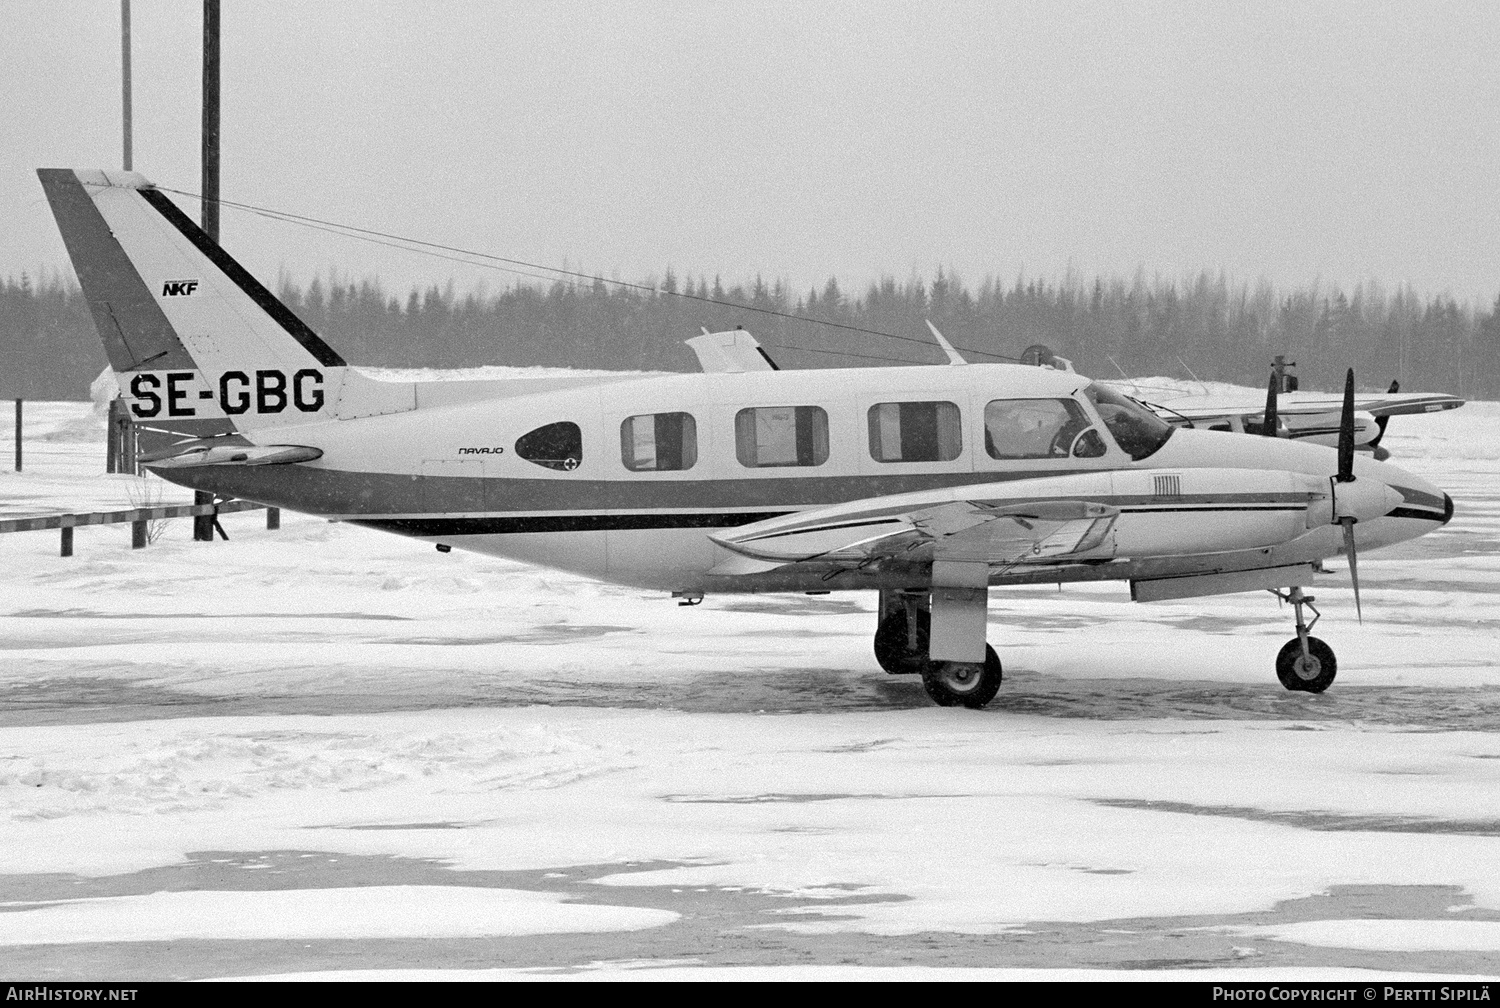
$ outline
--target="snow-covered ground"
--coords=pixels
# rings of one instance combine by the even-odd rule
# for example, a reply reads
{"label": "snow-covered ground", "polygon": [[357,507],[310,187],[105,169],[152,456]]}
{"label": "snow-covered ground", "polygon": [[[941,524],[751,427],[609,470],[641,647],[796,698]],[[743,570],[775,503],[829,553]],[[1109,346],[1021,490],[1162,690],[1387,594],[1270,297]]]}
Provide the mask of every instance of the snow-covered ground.
{"label": "snow-covered ground", "polygon": [[[1359,626],[1342,576],[1316,591],[1325,616],[1317,631],[1340,655],[1339,683],[1319,697],[1282,691],[1271,670],[1291,618],[1265,593],[1135,605],[1122,584],[994,592],[990,634],[1008,669],[1001,695],[985,712],[932,708],[916,682],[880,673],[870,654],[874,597],[723,597],[684,609],[664,597],[289,514],[269,533],[257,511],[225,517],[230,542],[193,543],[185,519],[136,552],[124,526],[79,529],[74,558],[58,558],[55,531],[0,535],[0,973],[40,978],[252,976],[535,979],[1221,978],[1281,980],[1406,975],[1500,975],[1500,594],[1500,404],[1473,403],[1458,411],[1391,422],[1392,459],[1450,491],[1459,505],[1453,524],[1410,544],[1361,557],[1366,622]],[[19,515],[190,499],[159,479],[103,475],[102,424],[86,404],[29,404],[26,471],[0,473],[0,515]]]}

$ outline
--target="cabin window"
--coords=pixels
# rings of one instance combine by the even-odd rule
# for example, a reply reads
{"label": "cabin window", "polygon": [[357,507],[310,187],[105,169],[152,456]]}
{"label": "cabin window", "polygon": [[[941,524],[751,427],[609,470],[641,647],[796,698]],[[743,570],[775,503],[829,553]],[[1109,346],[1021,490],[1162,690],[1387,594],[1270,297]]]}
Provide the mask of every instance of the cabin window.
{"label": "cabin window", "polygon": [[1095,405],[1107,429],[1121,449],[1130,454],[1133,460],[1140,460],[1154,453],[1165,443],[1176,429],[1136,401],[1112,389],[1095,383],[1085,387],[1084,392]]}
{"label": "cabin window", "polygon": [[696,427],[694,418],[687,413],[673,412],[629,417],[621,423],[621,456],[624,467],[632,471],[670,471],[691,469],[697,460]]}
{"label": "cabin window", "polygon": [[737,456],[741,464],[748,467],[821,466],[829,456],[828,416],[822,408],[814,406],[783,406],[742,409],[737,414],[735,423]]}
{"label": "cabin window", "polygon": [[520,437],[515,444],[515,451],[518,456],[537,465],[556,470],[569,471],[576,469],[582,461],[582,437],[580,427],[575,423],[566,421],[549,424],[538,428]]}
{"label": "cabin window", "polygon": [[985,408],[985,440],[987,453],[994,459],[1019,459],[1064,458],[1076,453],[1080,457],[1097,457],[1104,454],[1102,439],[1079,438],[1092,424],[1079,403],[1069,399],[992,400]]}
{"label": "cabin window", "polygon": [[871,456],[878,462],[947,462],[958,457],[962,449],[960,414],[956,404],[949,402],[921,402],[879,403],[868,410],[869,446]]}

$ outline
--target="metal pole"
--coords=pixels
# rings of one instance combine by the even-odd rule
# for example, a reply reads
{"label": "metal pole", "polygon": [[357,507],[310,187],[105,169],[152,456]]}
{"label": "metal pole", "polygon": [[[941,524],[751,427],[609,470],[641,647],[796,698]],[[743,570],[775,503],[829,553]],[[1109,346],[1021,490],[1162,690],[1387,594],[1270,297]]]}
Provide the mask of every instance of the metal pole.
{"label": "metal pole", "polygon": [[19,398],[15,400],[15,421],[14,472],[21,473],[23,464],[23,400]]}
{"label": "metal pole", "polygon": [[130,0],[121,0],[122,54],[122,92],[123,168],[127,171],[132,170],[132,89]]}
{"label": "metal pole", "polygon": [[202,154],[202,228],[215,242],[219,242],[220,121],[220,0],[204,0],[203,7],[202,120],[201,146]]}
{"label": "metal pole", "polygon": [[107,416],[106,472],[111,474],[120,472],[121,439],[120,434],[120,412],[119,407],[123,402],[118,398],[110,400]]}
{"label": "metal pole", "polygon": [[[201,125],[202,191],[201,221],[203,229],[215,243],[219,241],[220,114],[220,0],[203,0],[202,121]],[[212,542],[214,537],[214,517],[210,515],[194,516],[193,537],[195,541]],[[213,493],[196,491],[194,496],[195,504],[212,504]]]}

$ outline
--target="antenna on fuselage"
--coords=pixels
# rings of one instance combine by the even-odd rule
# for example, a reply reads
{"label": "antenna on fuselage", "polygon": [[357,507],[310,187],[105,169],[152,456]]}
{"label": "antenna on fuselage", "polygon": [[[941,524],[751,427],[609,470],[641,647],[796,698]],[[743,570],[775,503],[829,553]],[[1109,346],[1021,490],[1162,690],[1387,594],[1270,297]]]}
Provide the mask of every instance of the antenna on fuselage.
{"label": "antenna on fuselage", "polygon": [[924,320],[932,334],[946,355],[951,366],[962,366],[970,363],[958,353],[951,343],[947,340],[930,320]]}

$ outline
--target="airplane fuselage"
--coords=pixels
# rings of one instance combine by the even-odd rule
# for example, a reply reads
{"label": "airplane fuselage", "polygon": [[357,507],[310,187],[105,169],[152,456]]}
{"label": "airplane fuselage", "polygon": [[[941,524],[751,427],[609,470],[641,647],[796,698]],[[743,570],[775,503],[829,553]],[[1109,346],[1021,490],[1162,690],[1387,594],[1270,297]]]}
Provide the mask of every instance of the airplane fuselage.
{"label": "airplane fuselage", "polygon": [[[317,461],[288,466],[202,467],[160,472],[175,482],[462,548],[647,588],[684,592],[888,588],[914,577],[897,563],[835,573],[815,563],[762,573],[714,574],[728,555],[709,536],[788,514],[892,495],[983,500],[1068,496],[1122,507],[1110,553],[1088,562],[994,573],[990,583],[1156,577],[1207,570],[1313,562],[1340,552],[1339,534],[1316,509],[1336,460],[1331,449],[1284,441],[1178,429],[1140,459],[1123,448],[1077,375],[1005,364],[644,376],[527,393],[525,382],[508,382],[503,397],[250,433],[257,443],[311,445],[324,453]],[[1445,518],[1443,492],[1397,467],[1361,458],[1356,475],[1394,488],[1398,505],[1359,522],[1358,545],[1367,549],[1420,535]],[[1064,444],[1051,443],[1053,415],[1084,423]],[[1099,435],[1081,449],[1075,439],[1090,428]]]}

